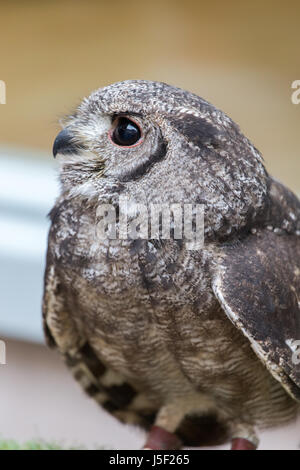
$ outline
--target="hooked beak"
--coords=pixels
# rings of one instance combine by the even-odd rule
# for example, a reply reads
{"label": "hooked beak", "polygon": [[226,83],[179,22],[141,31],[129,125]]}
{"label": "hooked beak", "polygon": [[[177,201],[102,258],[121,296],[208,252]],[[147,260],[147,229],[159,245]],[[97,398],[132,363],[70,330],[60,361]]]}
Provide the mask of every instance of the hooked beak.
{"label": "hooked beak", "polygon": [[74,154],[78,153],[78,150],[83,149],[85,147],[81,145],[76,143],[73,136],[67,128],[65,128],[58,134],[54,142],[53,147],[53,153],[54,159],[58,153],[61,154],[65,155],[70,154]]}

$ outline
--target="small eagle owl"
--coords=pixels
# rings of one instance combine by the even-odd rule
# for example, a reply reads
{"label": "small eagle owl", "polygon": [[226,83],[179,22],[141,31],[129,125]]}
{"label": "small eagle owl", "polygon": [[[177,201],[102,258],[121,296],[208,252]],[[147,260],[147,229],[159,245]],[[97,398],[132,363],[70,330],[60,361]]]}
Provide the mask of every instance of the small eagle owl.
{"label": "small eagle owl", "polygon": [[[295,418],[299,410],[300,390],[300,367],[296,352],[300,339],[300,202],[292,193],[267,173],[260,154],[228,116],[198,96],[163,83],[136,80],[117,83],[93,92],[64,123],[63,129],[54,142],[53,153],[59,157],[61,191],[51,214],[43,308],[44,328],[48,344],[59,350],[73,374],[88,394],[110,413],[123,422],[138,425],[149,431],[145,449],[175,449],[183,445],[196,446],[232,441],[232,449],[254,449],[258,446],[257,429],[281,424]],[[204,216],[203,244],[197,249],[189,249],[183,238],[175,238],[173,230],[169,239],[160,237],[100,237],[97,228],[99,224],[99,207],[116,208],[116,228],[120,224],[118,206],[121,197],[145,206],[179,204],[202,205]]]}

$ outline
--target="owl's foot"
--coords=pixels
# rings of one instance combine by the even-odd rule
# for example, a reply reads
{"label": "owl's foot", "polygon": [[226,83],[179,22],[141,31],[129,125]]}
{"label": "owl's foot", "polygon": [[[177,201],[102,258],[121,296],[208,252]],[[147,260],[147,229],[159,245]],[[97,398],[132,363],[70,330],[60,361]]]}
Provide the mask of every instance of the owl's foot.
{"label": "owl's foot", "polygon": [[255,450],[257,449],[257,445],[247,439],[241,438],[233,438],[232,441],[231,450]]}
{"label": "owl's foot", "polygon": [[182,445],[181,441],[176,435],[172,433],[167,431],[159,426],[153,425],[150,431],[147,439],[145,444],[143,448],[145,450],[173,450],[180,449]]}
{"label": "owl's foot", "polygon": [[256,450],[259,444],[259,440],[256,433],[254,426],[247,423],[234,423],[231,429],[231,433],[232,439],[231,450]]}

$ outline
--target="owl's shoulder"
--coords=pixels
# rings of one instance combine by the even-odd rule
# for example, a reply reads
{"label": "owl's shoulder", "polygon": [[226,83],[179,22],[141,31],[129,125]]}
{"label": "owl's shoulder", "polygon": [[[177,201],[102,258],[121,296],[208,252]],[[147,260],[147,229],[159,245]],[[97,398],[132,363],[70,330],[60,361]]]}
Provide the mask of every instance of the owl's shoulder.
{"label": "owl's shoulder", "polygon": [[[269,198],[269,209],[268,226],[269,230],[273,229],[275,233],[285,232],[286,233],[300,235],[300,201],[295,194],[282,184],[271,177],[270,181]],[[299,242],[300,244],[300,237]]]}

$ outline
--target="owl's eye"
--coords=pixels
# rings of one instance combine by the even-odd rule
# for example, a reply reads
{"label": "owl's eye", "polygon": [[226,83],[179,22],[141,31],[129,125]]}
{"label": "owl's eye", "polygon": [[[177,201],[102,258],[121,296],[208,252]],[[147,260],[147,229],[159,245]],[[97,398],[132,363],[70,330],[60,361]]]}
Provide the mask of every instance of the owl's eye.
{"label": "owl's eye", "polygon": [[126,117],[118,117],[115,121],[113,129],[110,135],[111,139],[116,145],[121,146],[128,147],[133,146],[138,143],[141,138],[141,131],[139,127],[135,122],[130,119]]}

